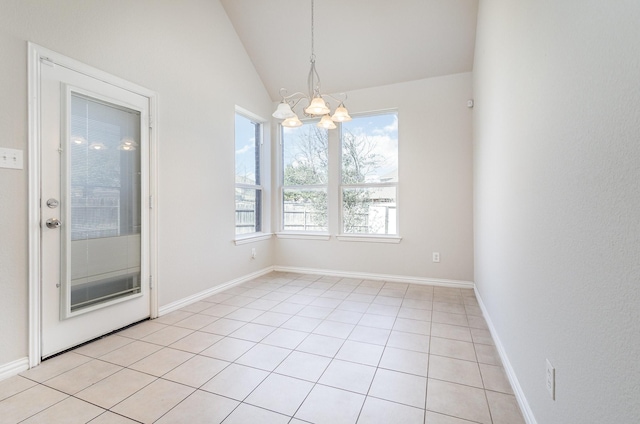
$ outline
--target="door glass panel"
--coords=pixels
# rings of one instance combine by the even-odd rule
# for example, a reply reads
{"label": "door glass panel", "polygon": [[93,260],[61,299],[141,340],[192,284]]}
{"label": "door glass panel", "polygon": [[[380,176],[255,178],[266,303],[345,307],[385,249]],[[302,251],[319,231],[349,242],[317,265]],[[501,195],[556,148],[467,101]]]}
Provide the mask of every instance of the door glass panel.
{"label": "door glass panel", "polygon": [[68,223],[64,240],[67,245],[63,250],[67,257],[63,259],[63,280],[67,285],[63,302],[63,314],[67,316],[72,313],[120,298],[141,293],[140,265],[141,261],[141,197],[140,112],[72,93],[70,105],[69,137],[66,158],[66,187],[62,188]]}

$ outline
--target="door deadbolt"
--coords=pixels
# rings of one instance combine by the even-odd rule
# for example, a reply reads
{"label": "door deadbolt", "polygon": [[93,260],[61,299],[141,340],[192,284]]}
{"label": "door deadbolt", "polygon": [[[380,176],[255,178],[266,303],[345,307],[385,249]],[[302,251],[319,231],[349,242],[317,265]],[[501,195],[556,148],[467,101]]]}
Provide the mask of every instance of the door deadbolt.
{"label": "door deadbolt", "polygon": [[53,219],[51,218],[46,221],[46,226],[51,229],[56,229],[60,227],[61,226],[61,222],[57,219]]}
{"label": "door deadbolt", "polygon": [[59,202],[57,199],[51,198],[49,199],[48,199],[46,203],[49,208],[54,209],[58,207],[59,206]]}

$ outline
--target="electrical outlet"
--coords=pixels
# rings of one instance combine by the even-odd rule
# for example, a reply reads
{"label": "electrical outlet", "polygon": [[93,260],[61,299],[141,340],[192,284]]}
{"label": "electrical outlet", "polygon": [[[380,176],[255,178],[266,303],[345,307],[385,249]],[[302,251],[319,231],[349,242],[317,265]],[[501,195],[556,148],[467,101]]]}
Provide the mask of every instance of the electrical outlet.
{"label": "electrical outlet", "polygon": [[255,259],[257,255],[256,248],[252,248],[251,251],[251,259]]}
{"label": "electrical outlet", "polygon": [[439,263],[440,261],[440,253],[438,252],[433,252],[432,255],[432,261],[435,263]]}
{"label": "electrical outlet", "polygon": [[555,369],[551,364],[547,358],[546,363],[546,387],[551,396],[552,399],[555,400]]}

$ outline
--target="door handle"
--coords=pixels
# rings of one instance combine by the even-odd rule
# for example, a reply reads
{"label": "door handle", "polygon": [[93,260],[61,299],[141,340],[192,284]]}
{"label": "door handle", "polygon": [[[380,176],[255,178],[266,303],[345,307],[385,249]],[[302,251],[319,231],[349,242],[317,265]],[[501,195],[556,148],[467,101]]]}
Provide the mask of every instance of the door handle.
{"label": "door handle", "polygon": [[57,219],[53,219],[51,218],[46,221],[46,226],[51,229],[56,229],[60,227],[62,222]]}

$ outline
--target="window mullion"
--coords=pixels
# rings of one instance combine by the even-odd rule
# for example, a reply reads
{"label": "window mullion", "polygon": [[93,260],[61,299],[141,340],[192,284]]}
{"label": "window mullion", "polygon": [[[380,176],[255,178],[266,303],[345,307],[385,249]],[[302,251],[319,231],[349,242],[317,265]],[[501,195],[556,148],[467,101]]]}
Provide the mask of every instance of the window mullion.
{"label": "window mullion", "polygon": [[237,183],[235,184],[236,188],[253,189],[263,189],[262,185],[257,185],[242,183]]}
{"label": "window mullion", "polygon": [[328,229],[330,234],[339,234],[341,217],[340,208],[341,201],[340,197],[340,156],[341,152],[340,143],[342,125],[340,123],[336,125],[338,128],[329,132],[329,159],[328,182]]}
{"label": "window mullion", "polygon": [[343,184],[342,183],[341,188],[376,188],[391,187],[395,187],[399,186],[397,182],[392,182],[390,183],[369,183],[347,184]]}
{"label": "window mullion", "polygon": [[329,184],[314,184],[312,185],[283,185],[283,188],[290,190],[306,190],[323,189],[327,189],[328,185]]}

